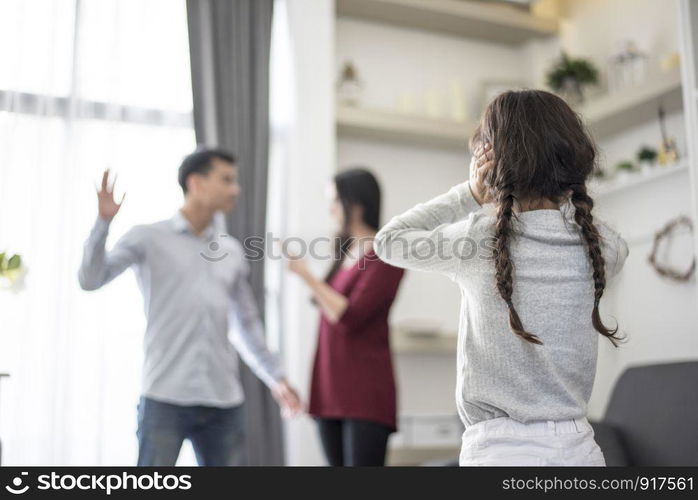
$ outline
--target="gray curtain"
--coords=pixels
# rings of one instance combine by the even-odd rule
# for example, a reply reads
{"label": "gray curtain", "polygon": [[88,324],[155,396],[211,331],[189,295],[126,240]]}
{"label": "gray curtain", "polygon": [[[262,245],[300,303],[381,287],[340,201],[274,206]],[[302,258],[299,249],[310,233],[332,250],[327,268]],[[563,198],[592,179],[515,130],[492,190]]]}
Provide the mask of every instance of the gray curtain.
{"label": "gray curtain", "polygon": [[[240,181],[243,191],[236,208],[227,221],[229,233],[242,241],[249,236],[263,237],[265,233],[269,132],[269,63],[273,6],[274,0],[187,0],[187,6],[194,107],[194,120],[197,143],[225,148],[233,152],[238,158]],[[247,366],[241,363],[241,376],[246,397],[247,429],[247,460],[250,465],[283,465],[283,449],[282,428],[278,408],[265,385],[251,373]],[[262,316],[264,311],[264,266],[262,260],[250,261],[251,271],[250,281]]]}

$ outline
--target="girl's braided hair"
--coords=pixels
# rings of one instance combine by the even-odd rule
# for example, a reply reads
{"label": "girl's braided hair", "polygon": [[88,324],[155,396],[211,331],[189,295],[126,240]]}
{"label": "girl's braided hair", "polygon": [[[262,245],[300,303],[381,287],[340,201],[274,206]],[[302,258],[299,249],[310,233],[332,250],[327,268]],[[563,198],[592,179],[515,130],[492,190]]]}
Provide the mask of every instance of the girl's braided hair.
{"label": "girl's braided hair", "polygon": [[594,290],[593,327],[616,346],[618,328],[610,329],[603,324],[599,312],[599,303],[606,285],[605,263],[601,248],[600,234],[593,222],[592,210],[594,203],[586,189],[586,181],[595,169],[597,154],[595,145],[578,115],[559,97],[549,92],[537,90],[507,91],[493,100],[486,109],[470,142],[471,150],[484,143],[492,144],[494,156],[494,166],[484,173],[483,182],[487,190],[487,197],[496,204],[495,242],[493,251],[497,289],[508,306],[510,328],[517,335],[531,343],[543,344],[537,335],[526,331],[512,301],[513,287],[513,265],[509,250],[514,234],[512,227],[515,204],[520,201],[546,199],[559,204],[569,198],[575,209],[575,219],[586,245],[593,272]]}

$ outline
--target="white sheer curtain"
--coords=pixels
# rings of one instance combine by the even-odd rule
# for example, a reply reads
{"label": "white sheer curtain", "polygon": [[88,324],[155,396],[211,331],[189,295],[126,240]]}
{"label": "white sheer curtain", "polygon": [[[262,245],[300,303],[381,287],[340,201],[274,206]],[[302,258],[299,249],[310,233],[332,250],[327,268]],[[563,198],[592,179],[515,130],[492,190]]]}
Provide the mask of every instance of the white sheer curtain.
{"label": "white sheer curtain", "polygon": [[[287,6],[287,0],[275,0],[270,56],[270,145],[267,208],[267,233],[276,238],[287,237],[286,217],[288,176],[288,164],[291,153],[291,136],[295,112],[293,63]],[[274,249],[267,242],[267,247],[271,254],[267,253],[267,259],[265,263],[266,313],[267,342],[276,350],[282,350],[283,326],[283,295],[286,263],[280,256],[278,243]]]}
{"label": "white sheer curtain", "polygon": [[122,211],[113,222],[109,243],[133,225],[170,217],[181,201],[175,173],[182,157],[195,147],[191,115],[192,108],[185,0],[0,0],[0,251],[22,254],[29,271],[25,290],[16,296],[0,290],[0,371],[12,374],[0,390],[0,437],[3,443],[3,465],[135,464],[136,451],[136,405],[140,388],[141,350],[144,321],[141,298],[131,272],[96,293],[80,291],[76,278],[84,240],[96,216],[95,183],[106,166],[118,173],[117,191],[128,192]]}

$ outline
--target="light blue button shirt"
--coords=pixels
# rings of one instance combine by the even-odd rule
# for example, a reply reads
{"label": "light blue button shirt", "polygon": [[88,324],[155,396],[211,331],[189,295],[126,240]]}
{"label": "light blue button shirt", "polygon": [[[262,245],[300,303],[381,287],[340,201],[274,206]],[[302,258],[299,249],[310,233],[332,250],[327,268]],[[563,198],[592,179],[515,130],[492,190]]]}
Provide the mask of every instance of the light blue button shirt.
{"label": "light blue button shirt", "polygon": [[[262,324],[247,277],[250,269],[242,246],[238,240],[226,234],[219,233],[212,222],[200,237],[193,234],[185,217],[178,211],[171,219],[152,224],[135,226],[119,239],[111,251],[104,250],[110,224],[105,219],[98,218],[85,244],[78,280],[84,290],[95,290],[108,283],[129,267],[133,267],[143,296],[147,325],[144,341],[145,354],[142,381],[142,395],[161,401],[184,405],[204,405],[222,407],[238,405],[244,401],[236,352],[268,386],[284,376],[279,359],[265,344]],[[239,328],[230,328],[237,318]]]}

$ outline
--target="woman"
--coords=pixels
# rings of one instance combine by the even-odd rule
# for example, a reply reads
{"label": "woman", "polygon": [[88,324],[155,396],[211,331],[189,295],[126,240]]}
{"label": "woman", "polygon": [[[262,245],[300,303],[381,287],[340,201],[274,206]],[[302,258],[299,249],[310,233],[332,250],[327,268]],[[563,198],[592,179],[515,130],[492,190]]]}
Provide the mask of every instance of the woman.
{"label": "woman", "polygon": [[335,240],[335,254],[333,264],[324,280],[317,279],[301,259],[290,259],[289,269],[299,275],[309,287],[321,312],[317,348],[312,377],[309,412],[316,420],[323,448],[329,464],[333,466],[384,466],[388,436],[396,430],[396,392],[389,343],[388,315],[404,271],[385,263],[377,258],[371,244],[379,226],[380,188],[374,176],[366,170],[356,168],[335,175],[332,191],[331,215],[340,230]]}
{"label": "woman", "polygon": [[[457,383],[458,410],[465,426],[460,465],[605,465],[603,454],[593,438],[594,432],[585,416],[595,376],[598,338],[617,344],[622,339],[600,319],[599,304],[608,280],[620,271],[629,252],[623,237],[592,215],[593,202],[585,186],[596,165],[597,152],[578,115],[559,97],[543,91],[528,90],[501,94],[487,107],[472,141],[471,179],[391,220],[376,236],[375,247],[381,258],[397,266],[442,272],[460,286],[463,303],[460,319]],[[415,252],[411,256],[389,251],[397,239]]]}

